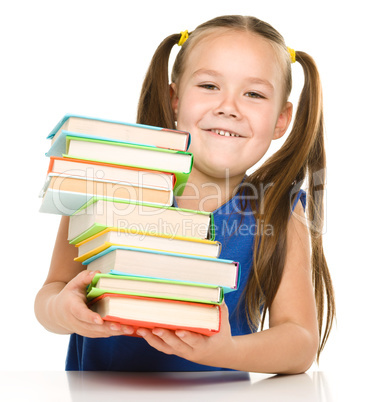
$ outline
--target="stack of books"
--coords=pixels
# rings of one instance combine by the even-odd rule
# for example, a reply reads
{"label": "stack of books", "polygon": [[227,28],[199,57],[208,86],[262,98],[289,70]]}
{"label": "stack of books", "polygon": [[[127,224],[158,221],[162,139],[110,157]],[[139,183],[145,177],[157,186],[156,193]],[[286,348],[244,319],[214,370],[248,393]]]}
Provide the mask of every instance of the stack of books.
{"label": "stack of books", "polygon": [[51,148],[46,155],[51,157],[46,182],[41,193],[42,203],[40,211],[70,216],[68,241],[79,249],[76,260],[82,262],[88,270],[98,271],[89,287],[87,296],[90,308],[100,314],[105,320],[116,321],[135,326],[151,328],[155,327],[187,329],[207,335],[212,335],[220,330],[220,308],[225,292],[237,290],[239,279],[239,263],[219,258],[221,246],[214,238],[214,226],[212,213],[184,209],[173,207],[173,197],[182,193],[192,167],[192,155],[187,151],[190,140],[190,133],[67,114],[58,124],[49,136],[52,140]]}
{"label": "stack of books", "polygon": [[95,194],[114,199],[124,199],[151,203],[157,205],[172,205],[173,195],[181,195],[192,167],[192,155],[187,152],[190,140],[190,133],[174,130],[170,130],[141,125],[136,125],[75,115],[66,115],[49,134],[52,144],[46,155],[51,157],[46,181],[41,193],[43,200],[40,211],[65,215],[71,215]]}

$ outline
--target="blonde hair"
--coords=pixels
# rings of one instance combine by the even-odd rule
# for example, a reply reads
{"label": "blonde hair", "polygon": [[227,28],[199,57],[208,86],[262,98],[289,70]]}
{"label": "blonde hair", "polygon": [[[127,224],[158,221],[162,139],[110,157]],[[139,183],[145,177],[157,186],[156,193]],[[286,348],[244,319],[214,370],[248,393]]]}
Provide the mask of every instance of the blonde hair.
{"label": "blonde hair", "polygon": [[[253,266],[244,291],[245,310],[250,327],[254,330],[261,326],[277,292],[282,277],[286,255],[287,227],[294,199],[304,181],[308,181],[307,202],[307,218],[311,224],[309,228],[312,248],[312,270],[314,290],[317,307],[320,342],[317,356],[317,360],[328,338],[335,315],[335,304],[333,286],[323,250],[322,238],[324,205],[323,198],[316,195],[324,189],[326,161],[324,146],[322,92],[319,74],[314,60],[304,52],[296,51],[296,61],[300,63],[304,72],[304,84],[300,97],[292,129],[282,147],[259,168],[244,180],[244,185],[238,190],[248,196],[249,189],[270,183],[262,198],[252,204],[252,210],[256,211],[255,218],[275,228],[273,233],[258,233],[255,241]],[[200,25],[191,33],[176,57],[172,71],[172,81],[178,84],[185,67],[187,58],[193,48],[201,39],[217,30],[234,30],[248,32],[264,38],[274,47],[283,72],[283,104],[288,100],[292,87],[291,60],[283,37],[270,25],[254,17],[234,15],[217,17]],[[168,63],[171,51],[181,37],[181,33],[171,35],[162,41],[154,54],[143,84],[136,122],[170,128],[175,128],[175,119],[171,104],[168,68]],[[326,303],[326,319],[324,325],[324,315]]]}

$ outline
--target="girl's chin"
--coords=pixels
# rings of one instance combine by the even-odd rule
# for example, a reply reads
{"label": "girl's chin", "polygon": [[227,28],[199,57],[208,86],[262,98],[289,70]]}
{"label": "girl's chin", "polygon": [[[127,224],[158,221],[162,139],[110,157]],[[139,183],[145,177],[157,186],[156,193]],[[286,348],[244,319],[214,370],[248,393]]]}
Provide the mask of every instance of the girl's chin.
{"label": "girl's chin", "polygon": [[222,179],[228,180],[232,178],[236,180],[239,178],[242,180],[245,174],[245,171],[239,171],[237,172],[229,168],[228,165],[214,165],[206,167],[198,166],[194,163],[193,170],[194,175],[195,173],[207,176],[210,178],[219,180]]}

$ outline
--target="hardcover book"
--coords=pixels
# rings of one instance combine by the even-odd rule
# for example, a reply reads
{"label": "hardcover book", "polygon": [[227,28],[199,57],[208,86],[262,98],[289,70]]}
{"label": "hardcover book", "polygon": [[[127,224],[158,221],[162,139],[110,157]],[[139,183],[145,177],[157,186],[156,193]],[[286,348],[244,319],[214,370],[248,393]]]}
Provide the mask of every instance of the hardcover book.
{"label": "hardcover book", "polygon": [[90,302],[89,307],[100,315],[105,320],[118,322],[138,328],[142,327],[149,328],[161,327],[174,330],[179,329],[184,329],[210,336],[220,331],[221,310],[219,305],[187,302],[173,300],[148,298],[117,294],[104,294]]}
{"label": "hardcover book", "polygon": [[151,233],[138,231],[131,229],[121,229],[107,228],[95,235],[77,244],[78,252],[78,256],[75,260],[82,262],[112,246],[117,245],[130,247],[145,248],[163,251],[172,252],[217,258],[221,250],[221,242],[178,236],[159,235]]}
{"label": "hardcover book", "polygon": [[[123,200],[143,202],[161,206],[171,206],[173,202],[173,191],[160,188],[136,186],[125,182],[116,182],[104,180],[96,180],[84,177],[72,176],[67,176],[63,174],[56,174],[50,173],[41,192],[42,202],[40,211],[65,215],[71,215],[84,205],[86,201],[95,196],[101,196],[110,200]],[[64,197],[70,198],[68,205],[63,204]],[[65,194],[61,198],[61,191]]]}
{"label": "hardcover book", "polygon": [[216,286],[184,282],[134,276],[130,276],[103,274],[96,274],[88,288],[87,295],[88,300],[98,297],[105,293],[111,293],[132,295],[144,297],[148,297],[170,299],[202,303],[219,304],[223,301],[223,288]]}
{"label": "hardcover book", "polygon": [[66,154],[60,156],[100,162],[151,170],[155,170],[174,173],[178,182],[177,194],[180,195],[183,190],[192,168],[193,158],[192,154],[188,152],[177,151],[159,148],[111,141],[102,141],[102,140],[77,137],[70,135],[66,137],[67,143]]}
{"label": "hardcover book", "polygon": [[87,266],[87,270],[114,274],[129,275],[178,281],[184,281],[201,284],[220,286],[224,288],[224,293],[238,288],[240,272],[238,262],[224,259],[202,257],[185,254],[163,252],[155,250],[143,249],[119,246],[111,246],[111,247],[83,262],[83,264]]}
{"label": "hardcover book", "polygon": [[47,175],[51,173],[56,174],[64,174],[70,176],[85,177],[89,179],[94,179],[107,180],[115,182],[125,182],[132,185],[144,187],[152,187],[165,189],[169,191],[174,189],[176,179],[174,174],[166,172],[162,172],[135,168],[127,166],[123,166],[92,161],[68,158],[56,157],[50,157],[50,160]]}
{"label": "hardcover book", "polygon": [[134,124],[112,120],[103,119],[71,114],[66,114],[58,123],[48,136],[52,141],[52,147],[47,154],[47,156],[57,156],[65,152],[66,142],[65,136],[67,132],[72,132],[84,137],[91,138],[100,138],[139,144],[142,144],[183,151],[188,149],[190,141],[190,137],[189,133],[184,131],[167,129],[146,125],[138,124]]}
{"label": "hardcover book", "polygon": [[162,234],[168,236],[181,236],[202,239],[214,240],[214,222],[212,213],[198,211],[171,207],[160,207],[149,204],[145,204],[128,201],[115,200],[111,201],[100,197],[93,197],[74,214],[70,218],[68,235],[68,239],[72,244],[76,244],[94,235],[107,228],[126,229],[132,229],[143,232],[152,233],[159,235]]}

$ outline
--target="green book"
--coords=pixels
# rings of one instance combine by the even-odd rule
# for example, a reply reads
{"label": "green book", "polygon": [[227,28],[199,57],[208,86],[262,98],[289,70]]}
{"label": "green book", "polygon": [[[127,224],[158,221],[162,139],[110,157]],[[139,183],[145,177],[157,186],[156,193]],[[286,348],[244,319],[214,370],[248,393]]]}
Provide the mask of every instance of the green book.
{"label": "green book", "polygon": [[180,236],[201,239],[214,240],[215,236],[214,221],[212,212],[205,212],[194,210],[171,207],[160,207],[155,205],[128,201],[124,200],[107,199],[102,197],[93,197],[71,216],[69,224],[68,239],[71,244],[77,244],[107,228],[127,229],[145,233],[151,233],[157,235],[161,234],[165,236]]}
{"label": "green book", "polygon": [[174,195],[181,195],[187,181],[192,168],[193,160],[193,155],[188,152],[166,149],[152,146],[138,145],[129,143],[106,140],[94,139],[71,135],[66,135],[66,153],[64,157],[87,160],[124,166],[131,166],[137,168],[175,173],[176,179],[176,183],[174,191]]}
{"label": "green book", "polygon": [[187,301],[214,304],[221,304],[223,300],[223,288],[215,285],[201,284],[189,282],[168,280],[161,279],[127,275],[96,274],[88,288],[87,293],[87,299],[91,300],[106,293],[124,294],[129,295]]}

